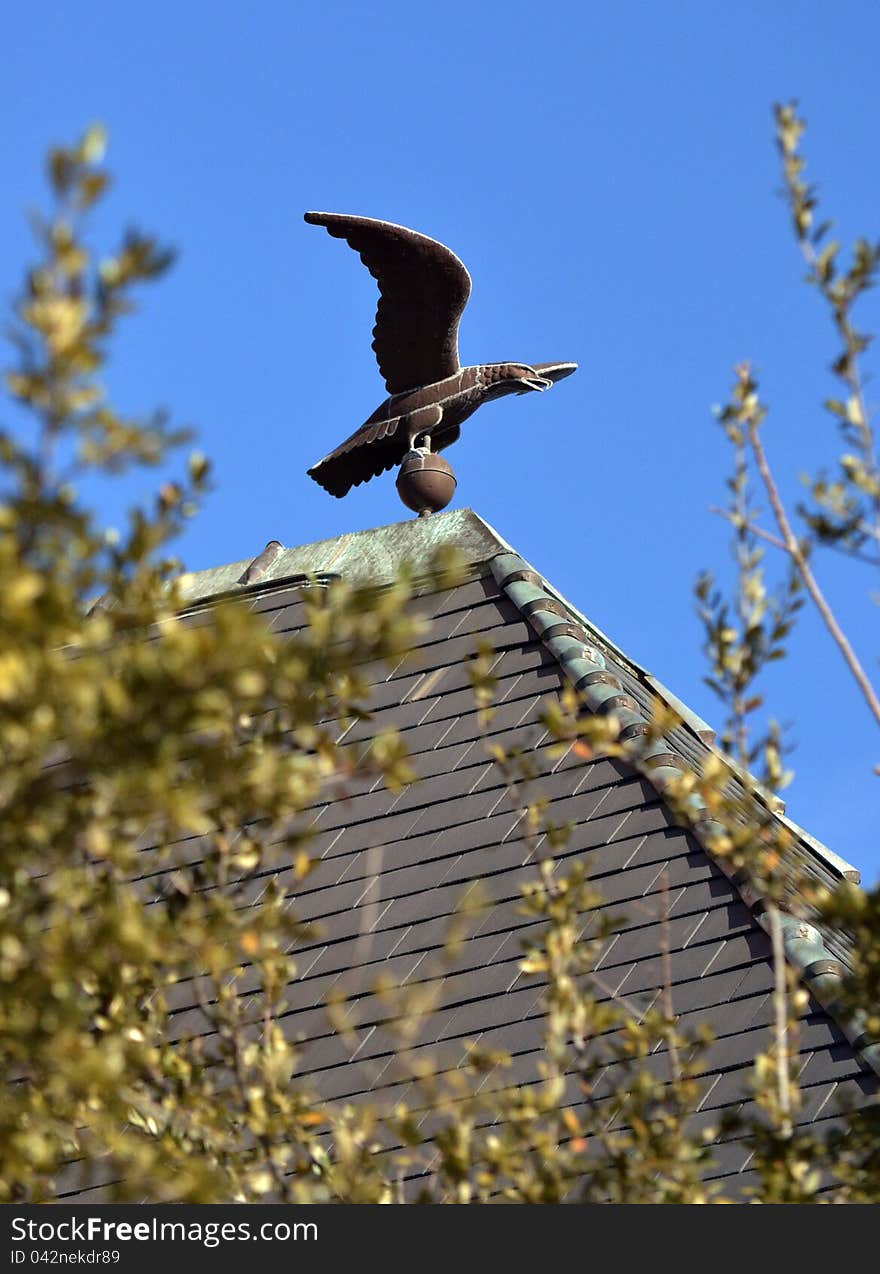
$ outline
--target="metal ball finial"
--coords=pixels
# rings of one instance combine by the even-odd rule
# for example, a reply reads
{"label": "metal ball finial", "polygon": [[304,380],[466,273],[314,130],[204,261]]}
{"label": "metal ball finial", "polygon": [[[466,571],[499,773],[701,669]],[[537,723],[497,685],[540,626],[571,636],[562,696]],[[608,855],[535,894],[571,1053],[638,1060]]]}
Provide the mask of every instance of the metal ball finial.
{"label": "metal ball finial", "polygon": [[405,455],[396,480],[396,487],[403,504],[421,517],[441,510],[448,505],[454,494],[457,485],[454,473],[448,462],[428,448],[414,448]]}

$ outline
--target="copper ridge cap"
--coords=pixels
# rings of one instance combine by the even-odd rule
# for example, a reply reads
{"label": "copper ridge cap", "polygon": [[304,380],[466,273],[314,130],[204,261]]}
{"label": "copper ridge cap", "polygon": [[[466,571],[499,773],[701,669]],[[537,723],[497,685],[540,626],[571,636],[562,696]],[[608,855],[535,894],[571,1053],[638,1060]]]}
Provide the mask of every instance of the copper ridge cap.
{"label": "copper ridge cap", "polygon": [[[447,545],[457,549],[471,568],[483,567],[499,552],[512,551],[506,541],[472,509],[453,509],[421,519],[409,519],[379,527],[348,532],[335,537],[298,546],[283,547],[275,540],[259,555],[217,567],[182,574],[177,580],[184,606],[190,607],[211,599],[280,584],[288,580],[341,575],[350,583],[377,586],[392,582],[401,564],[407,561],[417,574],[427,572],[436,549]],[[273,545],[279,545],[272,553],[266,552]]]}

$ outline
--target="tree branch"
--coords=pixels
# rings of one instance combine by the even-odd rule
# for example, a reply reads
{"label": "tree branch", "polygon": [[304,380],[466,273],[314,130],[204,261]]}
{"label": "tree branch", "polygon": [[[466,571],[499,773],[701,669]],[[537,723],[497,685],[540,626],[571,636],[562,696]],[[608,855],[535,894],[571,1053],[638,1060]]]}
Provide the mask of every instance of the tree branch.
{"label": "tree branch", "polygon": [[819,585],[789,521],[759,435],[757,422],[749,419],[748,426],[749,441],[781,535],[784,549],[792,559],[803,581],[805,586],[857,684],[876,722],[880,726],[880,701],[855,652],[836,619]]}
{"label": "tree branch", "polygon": [[779,912],[775,906],[767,910],[770,924],[773,960],[774,982],[773,1002],[774,1006],[774,1029],[776,1048],[776,1067],[779,1111],[781,1116],[783,1135],[790,1136],[792,1131],[791,1093],[789,1071],[788,1023],[785,956]]}

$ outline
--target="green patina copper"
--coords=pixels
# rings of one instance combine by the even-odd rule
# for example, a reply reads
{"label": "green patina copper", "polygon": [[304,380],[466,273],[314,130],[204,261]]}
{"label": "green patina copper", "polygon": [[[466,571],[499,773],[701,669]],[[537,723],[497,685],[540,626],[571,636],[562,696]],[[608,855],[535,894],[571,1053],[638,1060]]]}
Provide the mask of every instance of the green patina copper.
{"label": "green patina copper", "polygon": [[[421,519],[413,519],[366,531],[356,531],[298,547],[282,548],[255,586],[263,588],[310,576],[340,575],[353,585],[381,586],[394,580],[402,564],[407,563],[417,577],[427,575],[437,550],[445,547],[454,548],[471,567],[474,574],[481,573],[484,564],[505,545],[490,527],[469,510],[452,510]],[[241,582],[253,558],[222,566],[185,574],[179,581],[185,602],[190,605],[247,591],[250,586]]]}

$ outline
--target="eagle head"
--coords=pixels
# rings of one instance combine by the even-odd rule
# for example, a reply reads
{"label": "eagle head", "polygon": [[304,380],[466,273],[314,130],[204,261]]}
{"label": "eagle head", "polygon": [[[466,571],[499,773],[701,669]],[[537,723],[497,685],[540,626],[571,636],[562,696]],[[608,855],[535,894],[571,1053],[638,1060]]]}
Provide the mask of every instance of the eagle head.
{"label": "eagle head", "polygon": [[547,389],[554,383],[529,365],[514,363],[491,364],[486,368],[489,392],[488,396],[494,398],[513,393],[521,394],[531,391],[542,391]]}

